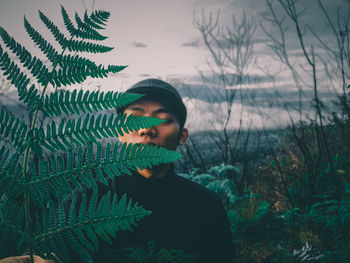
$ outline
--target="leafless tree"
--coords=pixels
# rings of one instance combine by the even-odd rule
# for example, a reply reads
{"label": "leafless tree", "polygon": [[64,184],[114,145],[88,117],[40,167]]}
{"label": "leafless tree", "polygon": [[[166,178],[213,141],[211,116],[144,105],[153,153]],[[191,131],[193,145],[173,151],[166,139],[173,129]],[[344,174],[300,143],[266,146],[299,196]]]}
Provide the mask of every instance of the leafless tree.
{"label": "leafless tree", "polygon": [[[341,85],[342,97],[346,99],[346,87],[349,80],[349,31],[350,9],[347,10],[345,14],[338,9],[336,21],[331,15],[329,10],[327,10],[321,0],[316,0],[317,5],[324,17],[324,21],[319,21],[328,29],[327,40],[323,39],[308,23],[303,22],[302,17],[306,15],[308,11],[305,6],[305,2],[294,0],[266,0],[266,5],[269,11],[264,17],[265,21],[270,26],[277,29],[277,33],[271,31],[271,27],[267,29],[266,24],[261,24],[263,30],[270,41],[270,47],[275,54],[278,60],[284,64],[290,71],[299,92],[299,123],[291,118],[291,124],[294,131],[295,140],[307,164],[309,177],[314,183],[309,184],[310,187],[317,187],[321,164],[325,159],[329,166],[330,173],[335,183],[338,192],[342,193],[342,185],[335,171],[334,160],[330,141],[328,137],[329,130],[326,117],[329,113],[319,94],[321,86],[332,85],[334,91],[338,92]],[[302,98],[305,97],[304,92],[304,88],[312,88],[313,92],[313,96],[309,103],[313,104],[315,116],[311,121],[311,126],[315,132],[314,141],[317,148],[317,154],[311,154],[310,141],[306,141],[307,137],[304,133],[302,120],[304,111],[303,112]],[[288,41],[286,37],[287,33],[292,31],[295,35],[301,52],[301,57],[293,58],[288,48]],[[301,127],[301,134],[296,131],[297,127]],[[312,188],[309,192],[313,192]]]}
{"label": "leafless tree", "polygon": [[[209,87],[214,87],[223,91],[222,95],[218,94],[210,94],[213,103],[222,101],[226,104],[224,109],[216,113],[218,117],[218,121],[214,123],[209,117],[208,120],[212,127],[216,131],[215,143],[219,148],[222,155],[223,162],[227,164],[235,162],[235,153],[238,143],[241,138],[241,132],[243,119],[244,103],[241,103],[241,109],[239,113],[233,111],[233,107],[234,103],[243,100],[242,85],[250,81],[246,76],[253,57],[254,47],[253,37],[256,30],[256,24],[254,20],[248,18],[244,13],[239,22],[233,14],[229,25],[223,26],[220,23],[220,12],[206,14],[202,8],[202,13],[200,18],[194,17],[193,23],[195,27],[200,33],[205,46],[210,54],[210,58],[206,61],[211,71],[210,75],[205,72],[200,72],[203,84]],[[234,132],[230,129],[230,124],[233,114],[239,114],[239,130]]]}

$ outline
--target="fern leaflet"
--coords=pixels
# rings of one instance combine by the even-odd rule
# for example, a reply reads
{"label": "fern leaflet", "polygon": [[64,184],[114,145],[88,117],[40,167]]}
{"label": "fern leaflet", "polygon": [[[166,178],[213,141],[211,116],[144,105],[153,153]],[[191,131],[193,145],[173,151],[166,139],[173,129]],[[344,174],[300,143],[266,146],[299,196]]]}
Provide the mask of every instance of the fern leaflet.
{"label": "fern leaflet", "polygon": [[[81,38],[86,39],[96,40],[98,41],[105,40],[107,37],[104,36],[99,33],[98,32],[98,31],[94,29],[91,25],[92,24],[96,27],[97,24],[96,24],[88,17],[86,12],[85,11],[84,22],[81,19],[78,15],[79,14],[75,13],[75,20],[78,26],[79,30],[77,30],[77,36]],[[101,26],[97,26],[100,27],[96,29],[102,29],[102,27]]]}
{"label": "fern leaflet", "polygon": [[51,254],[52,251],[59,258],[65,262],[70,262],[70,254],[68,246],[76,253],[85,260],[90,259],[89,251],[94,251],[98,249],[98,236],[107,242],[111,242],[110,237],[115,237],[116,232],[120,230],[131,230],[137,221],[151,213],[136,204],[133,205],[131,200],[127,200],[125,195],[118,201],[116,195],[111,196],[110,191],[98,201],[97,193],[94,192],[89,203],[85,194],[82,195],[80,205],[77,201],[76,195],[70,204],[69,211],[65,212],[64,205],[61,201],[57,211],[52,204],[47,211],[44,209],[42,214],[43,220],[43,225],[36,224],[36,234],[34,241],[39,254]]}
{"label": "fern leaflet", "polygon": [[[110,15],[110,13],[106,11],[100,10],[96,10],[98,11],[94,11],[90,16],[90,18],[93,23],[91,23],[91,27],[93,27],[97,29],[103,29],[106,24],[105,24],[107,21]],[[87,22],[88,22],[86,17],[84,20]],[[98,24],[98,26],[95,26],[95,24]]]}
{"label": "fern leaflet", "polygon": [[102,150],[102,144],[98,142],[96,151],[93,151],[93,145],[90,144],[85,152],[80,147],[75,155],[73,150],[68,151],[67,156],[52,156],[48,159],[40,158],[37,163],[32,162],[30,172],[31,178],[25,185],[30,193],[34,201],[41,207],[44,201],[52,199],[50,196],[57,198],[72,194],[74,187],[81,191],[84,185],[89,188],[96,188],[95,180],[98,180],[104,184],[107,184],[106,177],[113,178],[121,173],[131,174],[129,170],[134,170],[138,167],[142,169],[163,163],[168,163],[178,159],[181,155],[175,151],[171,151],[151,145],[128,144],[124,143],[120,149],[118,145],[111,146],[108,142],[104,150]]}
{"label": "fern leaflet", "polygon": [[[25,249],[23,239],[24,231],[23,233],[24,219],[24,211],[23,206],[18,203],[9,201],[6,195],[0,195],[0,248],[0,258],[8,256],[5,251],[10,252],[14,255],[21,253]],[[13,245],[16,244],[16,246]]]}
{"label": "fern leaflet", "polygon": [[94,11],[90,16],[90,18],[87,14],[87,12],[84,13],[84,22],[92,29],[104,29],[107,21],[110,15],[110,13],[106,11],[98,10],[96,11]]}
{"label": "fern leaflet", "polygon": [[49,71],[46,67],[42,62],[41,60],[36,57],[31,55],[29,51],[27,51],[27,49],[23,47],[17,42],[1,27],[0,28],[0,35],[3,40],[5,44],[19,59],[19,60],[23,65],[25,67],[29,70],[33,76],[37,78],[38,82],[42,84],[42,85],[46,85],[47,81],[48,81],[47,76],[49,76]]}
{"label": "fern leaflet", "polygon": [[66,55],[61,55],[56,59],[58,59],[58,63],[61,68],[72,67],[77,67],[86,66],[89,70],[93,71],[93,70],[98,68],[98,67],[95,62],[92,61],[86,58],[81,57],[78,55],[73,55],[70,54]]}
{"label": "fern leaflet", "polygon": [[44,14],[40,11],[39,12],[39,16],[41,20],[50,31],[54,37],[55,39],[60,45],[62,49],[65,49],[67,45],[68,39],[67,40],[63,33],[61,33],[57,26]]}
{"label": "fern leaflet", "polygon": [[57,51],[55,49],[48,41],[44,39],[40,33],[33,28],[27,20],[25,16],[24,18],[24,26],[26,30],[26,31],[33,41],[53,64],[57,62],[59,55]]}
{"label": "fern leaflet", "polygon": [[2,147],[0,154],[0,197],[6,193],[8,199],[11,200],[15,199],[23,193],[24,189],[23,185],[21,181],[21,167],[17,164],[19,157],[19,155],[15,153],[10,156],[9,150],[5,150],[5,147]]}
{"label": "fern leaflet", "polygon": [[77,83],[81,83],[86,80],[89,76],[93,78],[100,78],[107,77],[109,73],[116,73],[126,68],[126,66],[118,66],[114,65],[107,68],[105,68],[101,65],[97,66],[93,68],[85,65],[81,65],[77,66],[65,67],[62,69],[52,71],[52,81],[51,79],[52,84],[56,84],[58,87],[75,84]]}
{"label": "fern leaflet", "polygon": [[[63,6],[61,6],[61,11],[62,15],[66,28],[72,37],[74,36],[86,39],[101,41],[106,39],[107,37],[103,36],[95,30],[94,30],[90,24],[97,25],[95,24],[103,25],[104,22],[98,19],[93,18],[96,16],[94,16],[88,17],[86,11],[84,18],[85,16],[84,22],[81,20],[77,13],[75,14],[75,18],[78,28],[75,28],[69,16]],[[96,29],[101,29],[104,27],[98,26],[100,27]],[[93,12],[96,13],[97,11]]]}
{"label": "fern leaflet", "polygon": [[67,115],[72,114],[81,114],[81,110],[84,113],[88,112],[92,113],[92,112],[104,109],[115,109],[118,107],[122,107],[143,96],[142,95],[136,94],[125,93],[115,92],[110,91],[106,93],[98,91],[92,91],[94,92],[79,90],[81,91],[74,90],[71,92],[67,90],[56,92],[45,96],[45,100],[43,104],[40,109],[42,110],[44,114],[50,117],[56,115],[58,116],[63,114],[63,113]]}
{"label": "fern leaflet", "polygon": [[86,42],[82,40],[78,41],[79,40],[72,40],[74,39],[69,40],[65,37],[63,33],[61,33],[57,26],[47,17],[41,12],[39,10],[39,14],[40,18],[45,25],[50,31],[53,35],[55,39],[61,46],[64,51],[67,47],[69,51],[74,52],[82,52],[99,53],[103,53],[111,51],[113,48],[102,45],[96,44],[90,42]]}
{"label": "fern leaflet", "polygon": [[66,121],[63,118],[58,125],[53,121],[47,125],[46,132],[42,127],[34,130],[34,144],[38,144],[37,146],[39,150],[38,154],[42,154],[43,150],[40,150],[42,146],[51,151],[61,150],[65,151],[74,148],[73,144],[80,146],[86,146],[90,143],[98,143],[102,138],[118,137],[119,135],[123,136],[123,134],[138,130],[142,128],[146,128],[157,125],[163,122],[161,119],[149,117],[135,117],[132,115],[128,116],[119,114],[120,115],[113,115],[101,114],[97,116],[87,114],[85,118],[79,117],[77,120],[73,118]]}
{"label": "fern leaflet", "polygon": [[27,132],[27,123],[14,115],[8,112],[3,108],[1,108],[0,115],[0,142],[8,138],[10,141],[12,146],[15,147],[18,153],[22,153],[24,150]]}
{"label": "fern leaflet", "polygon": [[7,76],[7,80],[10,80],[11,84],[15,85],[18,91],[19,100],[29,104],[29,111],[32,112],[35,107],[39,104],[39,95],[33,84],[29,90],[27,90],[28,83],[29,85],[30,79],[26,75],[22,73],[18,67],[10,58],[7,53],[2,50],[0,45],[0,69],[5,71],[2,75]]}
{"label": "fern leaflet", "polygon": [[95,44],[90,42],[86,42],[82,40],[78,41],[79,40],[71,40],[67,42],[67,47],[70,52],[80,52],[99,53],[105,53],[110,51],[114,49],[113,47],[104,46],[104,45]]}

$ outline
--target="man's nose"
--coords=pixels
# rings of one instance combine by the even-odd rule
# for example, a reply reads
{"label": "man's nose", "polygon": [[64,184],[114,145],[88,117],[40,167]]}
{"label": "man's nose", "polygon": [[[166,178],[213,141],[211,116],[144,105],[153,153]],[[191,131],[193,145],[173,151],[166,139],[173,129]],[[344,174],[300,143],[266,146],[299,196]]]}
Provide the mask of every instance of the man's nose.
{"label": "man's nose", "polygon": [[138,130],[138,135],[140,136],[144,136],[155,137],[157,134],[156,128],[155,126],[151,126],[153,127],[145,128]]}

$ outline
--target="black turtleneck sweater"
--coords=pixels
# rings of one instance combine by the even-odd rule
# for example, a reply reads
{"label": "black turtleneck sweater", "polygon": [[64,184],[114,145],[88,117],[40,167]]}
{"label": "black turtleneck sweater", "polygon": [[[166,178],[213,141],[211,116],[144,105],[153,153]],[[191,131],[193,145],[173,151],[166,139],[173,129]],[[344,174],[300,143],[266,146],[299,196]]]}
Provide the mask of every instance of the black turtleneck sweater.
{"label": "black turtleneck sweater", "polygon": [[121,231],[117,233],[117,237],[113,244],[101,243],[99,251],[93,257],[95,262],[120,262],[124,263],[173,262],[183,263],[188,262],[227,262],[231,254],[232,244],[228,220],[222,203],[217,194],[201,186],[172,172],[160,179],[147,179],[138,174],[118,176],[106,189],[102,189],[102,192],[111,190],[121,196],[126,193],[127,197],[143,206],[146,210],[150,210],[152,214],[142,219],[133,231]]}

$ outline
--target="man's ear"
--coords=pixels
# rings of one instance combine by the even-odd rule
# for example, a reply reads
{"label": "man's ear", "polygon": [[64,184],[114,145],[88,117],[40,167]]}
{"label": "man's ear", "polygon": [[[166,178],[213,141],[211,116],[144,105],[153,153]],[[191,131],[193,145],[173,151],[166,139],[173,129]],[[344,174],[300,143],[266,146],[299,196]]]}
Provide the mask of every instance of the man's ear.
{"label": "man's ear", "polygon": [[188,138],[189,134],[188,129],[186,128],[182,128],[179,141],[179,145],[181,145],[185,144]]}

